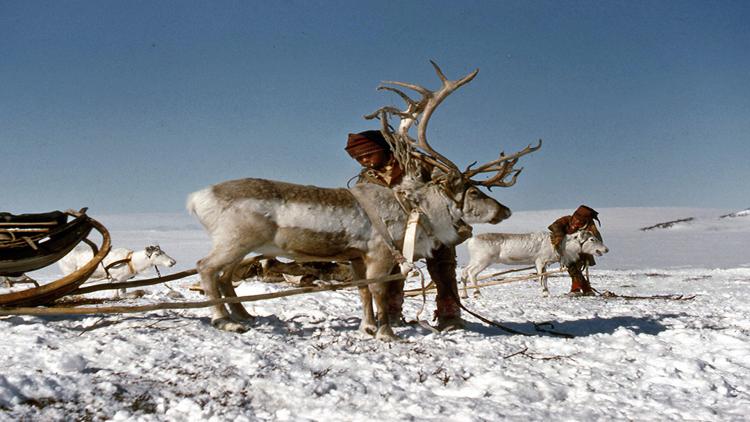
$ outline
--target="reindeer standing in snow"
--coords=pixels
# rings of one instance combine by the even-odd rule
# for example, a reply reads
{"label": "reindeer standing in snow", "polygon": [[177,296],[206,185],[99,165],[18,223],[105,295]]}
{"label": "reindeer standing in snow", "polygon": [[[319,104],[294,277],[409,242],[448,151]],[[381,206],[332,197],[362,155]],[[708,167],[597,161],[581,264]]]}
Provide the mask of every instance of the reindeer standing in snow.
{"label": "reindeer standing in snow", "polygon": [[462,273],[462,277],[464,285],[462,296],[467,297],[467,283],[471,282],[475,288],[475,294],[479,294],[477,275],[489,265],[495,263],[502,263],[508,265],[535,265],[542,289],[545,296],[549,294],[546,275],[543,275],[548,265],[554,262],[559,262],[564,266],[578,261],[581,253],[600,256],[608,252],[608,248],[597,237],[587,230],[580,230],[572,234],[565,236],[561,244],[562,256],[552,245],[549,232],[521,233],[488,233],[480,234],[469,239],[467,245],[470,255],[470,262]]}
{"label": "reindeer standing in snow", "polygon": [[[124,248],[113,248],[89,278],[95,280],[108,278],[115,282],[124,282],[153,267],[160,266],[172,267],[177,262],[157,246],[148,246],[144,249],[137,251]],[[58,262],[59,267],[64,275],[70,274],[92,260],[93,252],[87,248],[75,248]],[[121,289],[121,293],[125,293],[125,289]]]}
{"label": "reindeer standing in snow", "polygon": [[[211,237],[213,247],[209,254],[197,263],[203,289],[211,299],[237,296],[230,279],[234,269],[249,252],[257,252],[269,257],[281,256],[301,261],[350,261],[355,279],[374,278],[388,275],[393,267],[404,259],[398,252],[404,244],[407,220],[411,210],[416,210],[423,216],[414,243],[414,258],[426,257],[440,244],[452,246],[462,242],[470,231],[469,223],[497,223],[510,216],[510,210],[479,190],[478,186],[512,186],[521,170],[512,168],[519,158],[539,148],[530,146],[515,154],[499,158],[476,169],[461,172],[456,165],[432,149],[426,140],[426,128],[433,111],[451,93],[474,78],[478,69],[459,80],[449,81],[436,65],[432,63],[442,82],[442,88],[434,92],[417,85],[395,82],[387,83],[412,89],[423,96],[418,102],[394,87],[380,87],[399,94],[409,104],[405,112],[387,106],[367,117],[381,119],[381,131],[392,146],[408,180],[393,189],[373,184],[360,184],[350,189],[331,189],[259,179],[234,180],[214,185],[191,194],[187,201],[187,210],[196,215]],[[385,282],[359,288],[363,309],[361,330],[387,341],[395,338],[388,319]],[[212,324],[217,328],[233,331],[244,331],[251,317],[240,303],[213,307]],[[437,169],[428,183],[419,181],[420,159]],[[473,181],[471,177],[484,172],[497,173],[487,181]],[[401,119],[398,132],[391,131],[388,121],[393,115]],[[419,117],[417,140],[413,139],[407,132]],[[372,304],[373,295],[379,312],[376,322]]]}

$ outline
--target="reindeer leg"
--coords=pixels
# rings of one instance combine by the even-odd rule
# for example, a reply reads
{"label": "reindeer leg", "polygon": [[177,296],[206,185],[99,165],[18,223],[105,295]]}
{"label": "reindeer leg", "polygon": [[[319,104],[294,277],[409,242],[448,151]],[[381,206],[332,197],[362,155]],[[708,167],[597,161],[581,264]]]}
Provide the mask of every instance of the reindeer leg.
{"label": "reindeer leg", "polygon": [[[236,291],[232,282],[232,278],[235,271],[241,261],[237,261],[223,269],[221,277],[219,279],[219,289],[221,294],[225,297],[237,297]],[[231,303],[226,305],[229,310],[231,319],[237,322],[244,323],[248,323],[253,321],[254,317],[248,313],[244,306],[240,303]]]}
{"label": "reindeer leg", "polygon": [[[377,331],[377,325],[375,319],[372,303],[372,296],[368,286],[359,286],[359,292],[363,310],[363,314],[359,330],[370,335],[374,335]],[[366,269],[364,263],[361,259],[355,259],[351,261],[353,277],[356,280],[364,279],[366,276]]]}
{"label": "reindeer leg", "polygon": [[462,290],[460,298],[464,299],[468,298],[468,290],[467,286],[468,280],[468,274],[469,268],[467,265],[467,267],[463,269],[461,276],[461,282],[463,287]]}
{"label": "reindeer leg", "polygon": [[468,269],[469,280],[474,287],[474,296],[477,297],[481,296],[481,293],[478,285],[479,285],[477,277],[479,273],[485,269],[489,264],[482,262],[478,262],[474,263],[470,263]]}
{"label": "reindeer leg", "polygon": [[370,286],[378,310],[377,317],[378,324],[379,326],[376,335],[376,339],[387,342],[398,339],[398,338],[394,333],[390,325],[390,319],[388,312],[387,287],[385,283],[377,283]]}
{"label": "reindeer leg", "polygon": [[[401,326],[403,319],[404,286],[405,282],[402,280],[400,281],[393,281],[386,283],[386,294],[387,306],[390,324],[392,327]],[[400,270],[398,266],[391,270],[390,274],[399,274]]]}
{"label": "reindeer leg", "polygon": [[[388,283],[375,283],[370,285],[370,290],[374,298],[377,309],[377,320],[379,326],[376,335],[376,339],[387,342],[399,339],[394,333],[390,325],[389,309],[388,304]],[[367,267],[367,278],[372,278],[381,277],[389,274],[393,264],[384,260],[370,263]]]}
{"label": "reindeer leg", "polygon": [[548,297],[549,295],[548,285],[547,280],[547,276],[543,275],[546,270],[546,265],[542,263],[537,263],[536,266],[537,273],[539,276],[540,284],[542,288],[542,293],[544,297]]}
{"label": "reindeer leg", "polygon": [[[209,255],[198,262],[197,266],[201,279],[201,286],[207,296],[211,299],[220,299],[222,296],[219,289],[219,272],[224,268],[241,259],[244,254],[229,254],[224,251],[213,249]],[[213,305],[211,322],[214,327],[222,330],[236,332],[242,332],[246,331],[246,326],[230,320],[230,316],[224,304]]]}

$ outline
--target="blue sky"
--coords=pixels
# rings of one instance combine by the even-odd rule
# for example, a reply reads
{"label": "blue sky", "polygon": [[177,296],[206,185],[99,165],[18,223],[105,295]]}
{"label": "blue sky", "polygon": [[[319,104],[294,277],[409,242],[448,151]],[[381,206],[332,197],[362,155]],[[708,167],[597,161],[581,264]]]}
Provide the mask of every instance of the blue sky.
{"label": "blue sky", "polygon": [[375,90],[382,80],[402,80],[437,89],[439,82],[428,61],[433,58],[453,80],[479,68],[476,79],[449,97],[431,120],[427,134],[433,146],[461,166],[493,159],[500,150],[516,151],[542,137],[544,148],[521,161],[524,171],[515,187],[492,190],[495,197],[514,210],[574,208],[583,202],[596,208],[678,206],[744,209],[750,204],[750,1],[461,1],[275,1],[202,2],[180,1],[0,1],[0,211],[33,212],[89,206],[91,214],[182,211],[187,193],[227,179],[254,177],[341,188],[359,169],[343,150],[347,134],[378,127],[361,117],[386,104],[402,105],[399,98]]}

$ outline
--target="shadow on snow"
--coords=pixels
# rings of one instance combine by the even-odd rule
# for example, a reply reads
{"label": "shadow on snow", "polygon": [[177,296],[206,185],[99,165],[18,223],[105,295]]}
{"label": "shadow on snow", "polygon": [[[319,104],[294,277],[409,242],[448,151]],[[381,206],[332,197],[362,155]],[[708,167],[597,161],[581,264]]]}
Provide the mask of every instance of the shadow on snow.
{"label": "shadow on snow", "polygon": [[[656,335],[667,330],[667,326],[660,322],[667,318],[673,318],[677,316],[673,314],[665,314],[648,317],[634,317],[622,316],[607,318],[598,318],[600,317],[566,321],[546,321],[542,323],[536,323],[544,330],[573,335],[577,337],[584,337],[599,334],[612,334],[620,328],[625,328],[636,334]],[[531,322],[520,323],[516,322],[499,322],[500,324],[514,330],[534,335],[549,336],[553,335],[543,331],[538,331],[535,324]],[[467,329],[487,336],[506,335],[515,335],[495,327],[479,323],[467,323]]]}

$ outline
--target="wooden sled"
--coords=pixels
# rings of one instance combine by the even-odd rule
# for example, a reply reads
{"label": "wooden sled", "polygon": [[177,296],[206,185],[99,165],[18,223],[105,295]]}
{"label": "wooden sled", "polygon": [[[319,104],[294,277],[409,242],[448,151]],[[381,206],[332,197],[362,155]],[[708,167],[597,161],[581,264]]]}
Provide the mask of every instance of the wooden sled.
{"label": "wooden sled", "polygon": [[[94,256],[86,265],[71,274],[50,283],[20,291],[0,295],[0,307],[31,306],[45,305],[75,290],[88,279],[102,260],[110,252],[111,242],[109,233],[103,225],[86,215],[86,208],[77,212],[73,211],[15,215],[0,212],[0,276],[19,276],[26,272],[46,267],[58,261],[82,241],[91,246],[94,251]],[[98,247],[87,238],[93,228],[102,235],[102,244]],[[68,221],[68,216],[73,216],[72,220]]]}

